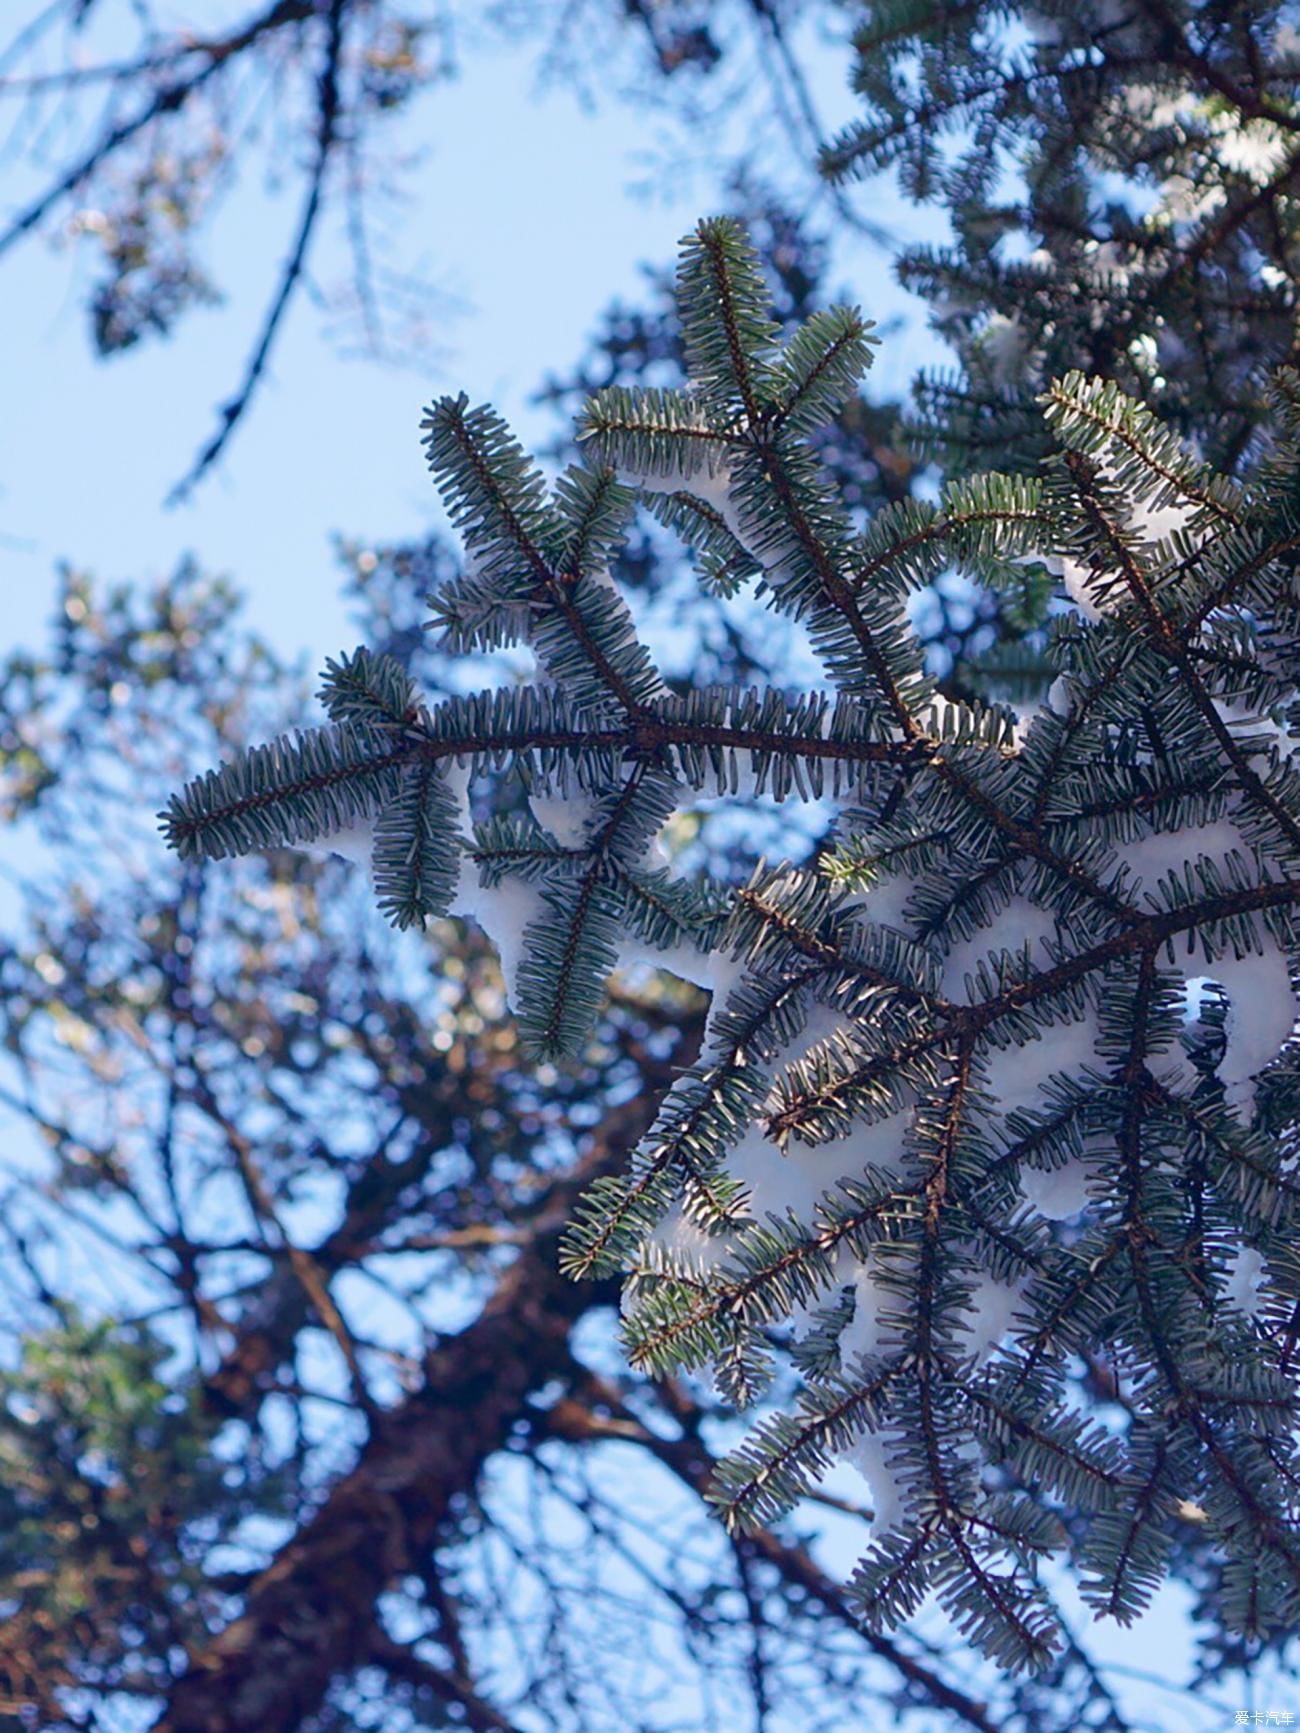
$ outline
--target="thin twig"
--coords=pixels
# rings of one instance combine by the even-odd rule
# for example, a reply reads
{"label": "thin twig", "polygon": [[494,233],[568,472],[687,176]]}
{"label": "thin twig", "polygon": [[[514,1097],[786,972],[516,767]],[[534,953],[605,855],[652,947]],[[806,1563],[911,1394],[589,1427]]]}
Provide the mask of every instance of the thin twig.
{"label": "thin twig", "polygon": [[220,427],[200,451],[190,468],[169,492],[166,503],[171,506],[188,497],[197,483],[220,457],[251,402],[263,374],[280,327],[303,272],[320,211],[324,180],[337,138],[340,107],[339,75],[343,40],[343,22],[349,0],[333,0],[329,10],[325,59],[320,77],[315,157],[295,239],[238,391],[220,408]]}

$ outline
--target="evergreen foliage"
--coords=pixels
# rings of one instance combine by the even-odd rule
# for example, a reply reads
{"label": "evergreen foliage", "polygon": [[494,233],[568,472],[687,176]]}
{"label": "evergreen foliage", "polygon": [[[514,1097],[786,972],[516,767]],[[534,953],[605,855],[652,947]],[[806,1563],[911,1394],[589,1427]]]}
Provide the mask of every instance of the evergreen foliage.
{"label": "evergreen foliage", "polygon": [[[708,1364],[731,1401],[755,1402],[784,1355],[800,1380],[721,1466],[714,1496],[737,1531],[779,1517],[833,1460],[856,1461],[872,1485],[877,1522],[851,1588],[872,1627],[895,1625],[933,1592],[968,1637],[1007,1670],[1047,1666],[1059,1637],[1039,1562],[1067,1545],[1093,1607],[1127,1621],[1141,1613],[1190,1521],[1212,1571],[1216,1616],[1253,1641],[1293,1628],[1300,1610],[1292,1363],[1300,1288],[1291,1132],[1300,1111],[1292,1046],[1300,868],[1300,781],[1291,759],[1296,645],[1293,377],[1279,375],[1272,410],[1215,397],[1224,368],[1243,381],[1240,347],[1210,355],[1197,415],[1070,366],[974,415],[979,373],[960,385],[946,451],[968,454],[977,422],[1012,460],[1009,472],[955,470],[935,505],[903,501],[857,529],[821,467],[809,433],[843,404],[870,358],[867,322],[843,309],[782,338],[744,232],[715,218],[687,237],[678,281],[689,387],[598,391],[579,428],[590,465],[550,491],[494,413],[446,397],[426,419],[429,464],[467,548],[467,573],[434,607],[453,648],[527,644],[538,663],[534,685],[420,707],[394,668],[356,657],[331,671],[328,728],[251,752],[188,786],[163,815],[169,841],[189,860],[327,834],[361,817],[374,820],[380,897],[399,924],[464,906],[512,945],[520,909],[531,910],[511,988],[523,1039],[539,1057],[580,1054],[623,946],[643,939],[714,994],[702,1055],[671,1088],[624,1175],[602,1175],[577,1212],[563,1258],[573,1276],[624,1272],[632,1359],[659,1372]],[[662,522],[703,521],[707,575],[756,567],[768,603],[805,628],[835,695],[667,688],[607,572],[635,495],[674,501]],[[943,571],[1025,601],[1025,565],[1059,573],[1077,608],[1037,615],[1052,684],[1026,709],[939,693],[908,608]],[[704,797],[761,792],[837,804],[836,843],[822,863],[685,886],[655,864],[652,844],[666,817]],[[969,113],[1002,9],[902,7],[874,11],[862,62],[901,41],[957,116]],[[910,98],[894,119],[841,141],[835,166],[900,154],[918,194],[938,179],[932,112]],[[551,821],[471,824],[462,783],[514,765]],[[1064,24],[1034,47],[1062,89],[1110,87]],[[1076,1368],[1108,1364],[1114,1398],[1080,1413]],[[1216,1046],[1193,1033],[1203,982],[1221,1013]],[[945,172],[969,205],[989,184],[962,164]],[[1119,298],[1124,354],[1145,302]],[[1139,43],[1115,24],[1110,48],[1129,69]],[[992,107],[989,128],[1041,111],[1033,109]]]}
{"label": "evergreen foliage", "polygon": [[[1136,1727],[1121,1651],[1051,1607],[1070,1574],[1101,1614],[1130,1619],[1171,1573],[1195,1595],[1197,1663],[1178,1722],[1229,1723],[1241,1671],[1294,1645],[1294,880],[1295,40],[1280,8],[1157,0],[858,7],[864,121],[823,157],[837,177],[894,164],[951,218],[953,243],[904,260],[958,354],[958,371],[925,381],[910,447],[894,439],[895,407],[857,394],[869,336],[856,312],[821,307],[825,247],[744,176],[736,183],[764,273],[713,228],[692,237],[685,337],[663,305],[615,310],[560,404],[591,396],[586,452],[550,493],[498,420],[451,399],[429,418],[473,548],[351,549],[370,648],[326,667],[327,729],[245,754],[302,713],[287,670],[232,628],[229,591],[190,567],[146,594],[67,577],[52,660],[15,655],[0,668],[0,816],[35,815],[46,843],[19,936],[0,947],[4,1106],[27,1130],[7,1167],[0,1295],[9,1324],[0,1389],[0,1726],[290,1728],[792,1726]],[[21,58],[53,23],[110,10],[62,0],[21,33],[0,94],[59,103],[45,212],[69,195],[98,209],[110,291],[93,286],[96,339],[117,350],[206,298],[192,259],[216,164],[243,150],[230,88],[252,104],[265,66],[315,119],[304,220],[209,463],[247,406],[304,260],[314,214],[344,189],[361,238],[366,121],[418,94],[423,57],[387,0],[275,1],[222,37],[150,29],[140,61],[98,68],[81,35],[63,75]],[[523,11],[643,33],[664,69],[735,61],[737,17],[797,94],[797,0],[584,4]],[[371,854],[375,892],[397,927],[460,910],[494,936],[517,1014],[473,929],[441,923],[424,946],[359,919],[336,866],[270,846],[283,837]],[[225,756],[229,769],[193,791],[185,860],[131,853],[154,790]],[[827,1463],[851,1463],[872,1486],[875,1541],[846,1597],[813,1559],[864,1521],[848,1475],[783,1517]],[[62,124],[105,76],[113,90],[83,148]],[[809,632],[828,671],[813,683],[780,658]],[[877,662],[827,593],[818,555],[858,609]],[[620,1280],[631,1368],[607,1339]],[[734,277],[740,347],[717,339]],[[253,848],[259,859],[205,873],[202,857]],[[755,582],[786,618],[731,598]]]}
{"label": "evergreen foliage", "polygon": [[86,1675],[70,1663],[74,1655],[110,1691],[131,1677],[119,1645],[121,1626],[134,1627],[142,1644],[152,1647],[202,1635],[201,1608],[215,1590],[196,1558],[177,1560],[175,1540],[190,1508],[206,1508],[217,1540],[227,1542],[258,1500],[243,1489],[232,1499],[221,1495],[223,1466],[210,1447],[216,1421],[197,1404],[172,1390],[161,1373],[169,1351],[163,1339],[147,1329],[88,1323],[69,1306],[59,1327],[27,1336],[21,1366],[6,1374],[0,1422],[0,1570],[6,1583],[24,1587],[19,1604],[6,1609],[4,1654],[0,1661],[0,1713],[8,1727],[11,1703],[52,1701],[56,1690],[79,1686]]}
{"label": "evergreen foliage", "polygon": [[[728,1537],[704,1501],[726,1412],[708,1392],[631,1373],[615,1350],[612,1282],[570,1283],[557,1273],[556,1242],[572,1200],[594,1175],[620,1169],[658,1094],[699,1043],[704,996],[660,976],[626,977],[584,1060],[547,1071],[523,1063],[492,952],[473,931],[443,922],[425,947],[364,917],[367,891],[341,863],[282,848],[206,871],[159,855],[142,795],[302,714],[310,695],[300,675],[242,625],[230,586],[188,563],[157,587],[107,585],[66,573],[51,646],[0,662],[0,810],[46,840],[0,954],[0,1019],[10,1131],[2,1221],[0,1418],[4,1519],[0,1536],[0,1728],[75,1733],[143,1721],[255,1733],[460,1726],[611,1733],[630,1725],[728,1733],[751,1720],[834,1726],[844,1701],[912,1727],[937,1714],[985,1732],[1015,1723],[1028,1682],[972,1679],[971,1656],[922,1636],[869,1637],[797,1533]],[[455,573],[452,550],[439,541],[346,559],[359,633],[437,692],[455,671],[420,630],[425,590]],[[1065,1722],[1094,1692],[1087,1669],[1070,1660],[1054,1688]],[[542,845],[546,834],[519,809],[484,825]]]}
{"label": "evergreen foliage", "polygon": [[1046,0],[1014,7],[987,1],[887,0],[864,9],[855,38],[854,84],[866,111],[821,153],[824,173],[840,183],[889,167],[915,200],[942,204],[951,218],[952,244],[909,248],[899,258],[900,273],[923,297],[962,359],[961,373],[922,381],[919,430],[953,465],[1031,468],[1050,447],[1032,392],[1071,370],[1106,376],[1146,402],[1218,467],[1233,472],[1253,455],[1266,410],[1261,384],[1268,370],[1293,358],[1295,305],[1294,200],[1300,139],[1294,110],[1300,46],[1290,8],[1264,0],[1226,6],[1186,0]]}

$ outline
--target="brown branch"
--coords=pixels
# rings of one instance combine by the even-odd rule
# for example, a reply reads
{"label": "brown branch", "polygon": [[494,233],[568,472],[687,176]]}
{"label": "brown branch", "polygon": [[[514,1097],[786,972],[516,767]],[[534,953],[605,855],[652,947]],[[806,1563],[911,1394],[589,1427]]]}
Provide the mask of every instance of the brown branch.
{"label": "brown branch", "polygon": [[464,1711],[464,1724],[475,1733],[518,1733],[517,1727],[476,1691],[462,1674],[438,1667],[417,1655],[409,1646],[395,1642],[382,1632],[375,1631],[368,1658],[378,1664],[390,1676],[427,1690],[444,1701],[458,1705]]}
{"label": "brown branch", "polygon": [[1174,628],[1151,589],[1142,568],[1107,515],[1098,492],[1096,467],[1077,452],[1066,452],[1066,462],[1091,525],[1105,541],[1129,591],[1145,617],[1154,647],[1179,672],[1189,695],[1237,777],[1244,795],[1266,810],[1293,848],[1300,849],[1300,825],[1263,783],[1224,720],[1194,666],[1187,645]]}
{"label": "brown branch", "polygon": [[352,1470],[331,1488],[320,1506],[249,1587],[242,1612],[205,1647],[191,1654],[189,1667],[173,1688],[156,1733],[293,1733],[320,1708],[334,1679],[350,1674],[370,1656],[378,1626],[377,1600],[398,1576],[424,1569],[458,1500],[472,1491],[487,1460],[504,1446],[535,1391],[570,1367],[569,1333],[581,1315],[615,1298],[616,1284],[578,1285],[561,1278],[555,1265],[559,1239],[580,1189],[619,1166],[644,1129],[648,1108],[641,1097],[611,1112],[587,1153],[555,1188],[536,1222],[537,1236],[502,1277],[475,1322],[427,1354],[422,1389],[382,1416]]}
{"label": "brown branch", "polygon": [[956,1033],[978,1033],[990,1027],[999,1018],[1057,994],[1113,961],[1158,950],[1174,937],[1228,917],[1300,904],[1300,881],[1284,879],[1204,898],[1200,902],[1138,918],[1132,926],[1059,964],[1014,983],[994,998],[968,1006],[955,1006],[940,1027],[925,1031],[895,1051],[873,1055],[863,1066],[832,1081],[769,1117],[769,1136],[788,1135],[847,1090],[869,1085],[888,1069],[942,1047]]}
{"label": "brown branch", "polygon": [[1242,86],[1206,53],[1195,48],[1189,38],[1177,10],[1165,0],[1141,0],[1142,8],[1160,27],[1165,36],[1160,46],[1166,50],[1171,62],[1222,97],[1247,118],[1266,120],[1287,131],[1300,131],[1300,120],[1290,106],[1269,101],[1262,93]]}
{"label": "brown branch", "polygon": [[356,1402],[374,1425],[380,1414],[369,1392],[352,1336],[329,1290],[328,1275],[312,1252],[296,1243],[283,1224],[273,1196],[260,1171],[251,1140],[223,1113],[205,1073],[196,1066],[197,1083],[193,1086],[193,1098],[224,1135],[234,1156],[248,1203],[256,1219],[272,1227],[292,1273],[315,1314],[334,1339],[345,1362]]}
{"label": "brown branch", "polygon": [[0,232],[0,254],[39,224],[64,197],[75,190],[102,164],[153,121],[179,110],[224,64],[269,31],[309,18],[315,10],[312,0],[277,0],[277,4],[232,36],[210,44],[195,44],[196,50],[208,53],[208,62],[187,79],[164,85],[133,117],[113,127],[97,141],[85,155]]}
{"label": "brown branch", "polygon": [[340,113],[339,75],[343,43],[343,23],[349,0],[330,0],[324,64],[319,79],[315,156],[297,232],[255,347],[238,390],[220,409],[220,427],[198,454],[190,468],[171,490],[166,501],[169,506],[183,500],[221,455],[250,404],[266,366],[279,329],[304,268],[309,247],[318,220],[325,177],[337,138]]}
{"label": "brown branch", "polygon": [[195,817],[176,817],[166,820],[167,839],[187,857],[207,828],[228,819],[393,766],[406,765],[420,759],[438,762],[480,753],[617,750],[634,759],[650,758],[665,748],[692,747],[706,750],[796,753],[802,758],[849,764],[908,764],[937,744],[924,737],[914,742],[804,738],[740,724],[702,724],[669,720],[643,713],[623,726],[587,729],[544,728],[437,737],[407,733],[402,744],[374,757],[238,799]]}
{"label": "brown branch", "polygon": [[[750,1549],[776,1570],[785,1584],[799,1589],[828,1616],[854,1632],[870,1650],[892,1666],[929,1701],[981,1733],[998,1733],[998,1725],[990,1716],[987,1706],[971,1698],[905,1651],[895,1640],[864,1628],[840,1586],[822,1571],[804,1546],[782,1540],[768,1528],[751,1529],[744,1538]],[[649,1428],[627,1408],[615,1384],[579,1367],[575,1392],[552,1406],[539,1421],[555,1436],[571,1442],[588,1443],[617,1438],[645,1448],[700,1497],[709,1498],[718,1464],[687,1423],[679,1438],[667,1438]],[[611,1420],[594,1410],[606,1410]]]}

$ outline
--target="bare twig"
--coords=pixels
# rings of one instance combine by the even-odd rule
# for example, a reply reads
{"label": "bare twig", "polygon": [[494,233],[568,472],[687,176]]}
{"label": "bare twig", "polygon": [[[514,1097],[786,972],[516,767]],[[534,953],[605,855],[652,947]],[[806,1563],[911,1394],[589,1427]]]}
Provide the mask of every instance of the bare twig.
{"label": "bare twig", "polygon": [[325,57],[319,81],[315,156],[295,238],[238,390],[221,408],[219,428],[199,452],[189,470],[171,490],[166,501],[170,505],[185,499],[222,453],[249,406],[263,374],[280,327],[302,275],[320,212],[325,178],[337,139],[340,108],[339,78],[347,0],[333,0],[329,8]]}

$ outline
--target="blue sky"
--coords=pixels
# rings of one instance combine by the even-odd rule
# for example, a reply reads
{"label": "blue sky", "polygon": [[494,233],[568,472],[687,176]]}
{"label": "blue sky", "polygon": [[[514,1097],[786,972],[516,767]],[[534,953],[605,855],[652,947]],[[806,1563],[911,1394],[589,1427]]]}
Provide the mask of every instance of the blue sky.
{"label": "blue sky", "polygon": [[[387,540],[426,532],[440,517],[419,444],[419,414],[430,397],[451,389],[495,402],[527,441],[543,438],[550,422],[526,401],[547,369],[565,370],[610,299],[639,295],[641,262],[671,262],[680,233],[722,201],[714,175],[698,166],[653,173],[649,157],[690,159],[699,142],[646,103],[612,97],[588,106],[562,87],[538,91],[536,43],[496,44],[464,52],[460,78],[417,99],[396,145],[425,152],[402,214],[397,261],[428,275],[459,304],[433,307],[435,352],[421,368],[390,368],[342,357],[323,332],[329,320],[303,298],[294,309],[252,413],[190,503],[164,510],[162,499],[215,426],[215,411],[237,382],[295,217],[296,185],[270,192],[257,170],[227,203],[206,250],[227,303],[189,314],[171,341],[146,343],[108,364],[92,358],[80,294],[95,264],[90,250],[28,242],[6,260],[0,374],[7,411],[0,424],[0,644],[39,639],[59,559],[115,579],[160,576],[188,549],[250,592],[252,619],[286,650],[305,648],[315,664],[350,641],[328,548],[331,531]],[[878,362],[880,382],[899,390],[934,349],[919,306],[894,283],[885,254],[859,245],[837,257],[835,279],[878,320],[906,313],[910,333],[888,345]],[[830,127],[852,113],[844,51],[805,39],[817,100]],[[884,188],[858,191],[874,218],[916,235],[925,221]],[[323,232],[312,275],[326,289],[347,273],[342,237],[332,224]],[[770,126],[758,87],[730,128],[730,143]],[[9,165],[4,202],[17,208],[39,181]]]}

